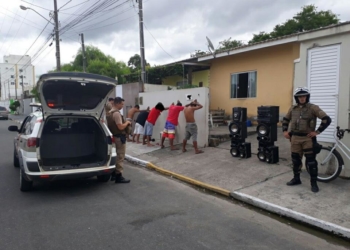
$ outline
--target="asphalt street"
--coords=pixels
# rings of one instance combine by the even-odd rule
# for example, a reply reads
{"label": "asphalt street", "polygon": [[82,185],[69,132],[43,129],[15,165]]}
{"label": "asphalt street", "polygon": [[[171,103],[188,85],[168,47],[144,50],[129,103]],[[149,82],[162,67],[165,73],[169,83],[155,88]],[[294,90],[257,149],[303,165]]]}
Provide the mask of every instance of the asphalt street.
{"label": "asphalt street", "polygon": [[100,183],[95,179],[56,182],[48,184],[35,184],[32,192],[22,193],[19,189],[19,170],[13,167],[13,139],[16,134],[7,130],[12,121],[0,121],[0,250],[28,249],[26,250],[76,249],[93,250],[119,249],[259,249],[347,249],[344,243],[340,245],[326,239],[298,229],[287,224],[221,198],[206,194],[182,183],[125,163],[125,177],[132,179],[130,184]]}

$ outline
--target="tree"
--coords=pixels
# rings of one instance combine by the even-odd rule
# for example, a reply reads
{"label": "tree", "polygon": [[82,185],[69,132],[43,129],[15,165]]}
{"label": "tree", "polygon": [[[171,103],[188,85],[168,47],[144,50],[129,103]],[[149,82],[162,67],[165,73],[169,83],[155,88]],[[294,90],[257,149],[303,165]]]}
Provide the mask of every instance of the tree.
{"label": "tree", "polygon": [[219,42],[220,45],[218,51],[221,51],[231,49],[245,45],[244,42],[243,42],[239,40],[232,40],[231,42],[231,36],[229,39],[221,41],[222,42]]}
{"label": "tree", "polygon": [[253,34],[253,38],[247,43],[250,44],[260,42],[270,39],[271,39],[271,35],[269,33],[263,32],[258,33],[260,34]]}
{"label": "tree", "polygon": [[317,11],[317,7],[314,5],[307,5],[302,7],[302,10],[299,12],[291,19],[286,20],[284,23],[276,25],[271,33],[260,32],[259,34],[254,34],[253,39],[249,41],[249,44],[264,41],[269,39],[297,33],[315,29],[327,26],[334,24],[338,24],[340,20],[339,19],[336,14],[329,10],[327,11]]}
{"label": "tree", "polygon": [[[141,70],[141,59],[140,55],[136,54],[134,56],[130,57],[129,62],[128,60],[128,65],[130,68],[132,72],[134,72],[140,70]],[[145,66],[150,66],[150,65],[145,59]]]}
{"label": "tree", "polygon": [[[122,79],[122,75],[130,73],[130,70],[125,63],[121,61],[117,62],[112,56],[104,54],[101,50],[96,47],[92,46],[86,46],[85,56],[86,58],[86,72],[91,73],[98,74],[114,78],[118,75],[118,79]],[[73,72],[83,72],[83,60],[82,51],[83,50],[79,49],[76,56],[75,56],[73,61],[69,63],[65,64],[60,67],[62,72],[66,71]]]}

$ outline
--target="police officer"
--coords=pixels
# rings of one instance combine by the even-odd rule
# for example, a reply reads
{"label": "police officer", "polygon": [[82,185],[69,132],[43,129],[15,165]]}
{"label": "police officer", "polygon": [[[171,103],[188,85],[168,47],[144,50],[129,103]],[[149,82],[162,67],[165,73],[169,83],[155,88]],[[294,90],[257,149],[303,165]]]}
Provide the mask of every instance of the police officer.
{"label": "police officer", "polygon": [[[283,128],[284,137],[291,140],[291,154],[293,165],[294,178],[286,184],[292,186],[301,184],[300,175],[302,164],[301,160],[304,153],[306,158],[306,164],[308,164],[311,182],[311,188],[312,192],[318,192],[319,190],[317,183],[318,169],[318,164],[316,160],[317,149],[318,147],[316,136],[324,131],[331,123],[331,118],[322,110],[316,105],[309,103],[310,95],[308,88],[298,87],[294,93],[294,97],[296,104],[291,107],[286,115],[283,119],[282,130]],[[315,132],[317,118],[322,120],[320,125]],[[290,132],[287,131],[290,123]]]}
{"label": "police officer", "polygon": [[123,168],[123,162],[125,157],[126,149],[126,136],[130,127],[131,122],[125,120],[125,118],[121,115],[120,111],[123,107],[124,103],[124,99],[120,97],[116,97],[114,100],[113,106],[109,113],[106,117],[109,130],[110,130],[114,137],[117,155],[116,165],[115,172],[112,173],[111,177],[111,181],[115,180],[115,183],[128,183],[131,181],[126,179],[122,176]]}

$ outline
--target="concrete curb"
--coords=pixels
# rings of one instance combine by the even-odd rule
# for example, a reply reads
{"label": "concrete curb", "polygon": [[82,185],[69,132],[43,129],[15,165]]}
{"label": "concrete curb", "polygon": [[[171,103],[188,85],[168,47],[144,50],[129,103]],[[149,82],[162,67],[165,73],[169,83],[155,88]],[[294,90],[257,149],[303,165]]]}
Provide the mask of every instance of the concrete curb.
{"label": "concrete curb", "polygon": [[252,196],[238,192],[232,192],[231,195],[233,198],[263,209],[273,213],[287,217],[321,229],[342,237],[350,239],[350,229],[328,222],[319,219],[297,212],[290,209],[273,204]]}
{"label": "concrete curb", "polygon": [[214,192],[219,193],[225,196],[230,197],[230,191],[223,189],[222,188],[207,184],[196,180],[176,173],[166,170],[155,165],[150,162],[141,160],[137,158],[127,155],[126,154],[125,159],[128,161],[134,164],[140,165],[149,169],[154,170],[164,175],[170,176],[173,178],[175,178],[190,184],[210,190]]}

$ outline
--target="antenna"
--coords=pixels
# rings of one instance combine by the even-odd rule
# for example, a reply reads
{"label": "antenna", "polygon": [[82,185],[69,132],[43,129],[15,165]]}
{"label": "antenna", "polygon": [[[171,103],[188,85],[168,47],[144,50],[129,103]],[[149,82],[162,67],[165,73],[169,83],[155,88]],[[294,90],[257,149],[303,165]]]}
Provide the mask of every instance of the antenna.
{"label": "antenna", "polygon": [[209,50],[213,55],[215,59],[215,52],[216,52],[214,47],[210,39],[206,36],[206,37],[208,44],[208,48]]}

